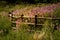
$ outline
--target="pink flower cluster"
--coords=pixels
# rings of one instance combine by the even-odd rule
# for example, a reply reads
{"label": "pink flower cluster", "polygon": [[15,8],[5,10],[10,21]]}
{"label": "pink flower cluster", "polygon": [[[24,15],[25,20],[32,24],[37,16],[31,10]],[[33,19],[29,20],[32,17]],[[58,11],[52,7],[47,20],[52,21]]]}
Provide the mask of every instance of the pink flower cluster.
{"label": "pink flower cluster", "polygon": [[30,8],[28,7],[15,10],[13,13],[15,16],[21,16],[19,15],[24,14],[26,16],[32,17],[33,16],[38,14],[41,15],[45,15],[47,12],[50,16],[52,12],[53,13],[56,8],[60,6],[60,3],[56,3],[58,4],[47,5],[49,6],[38,7],[34,7]]}
{"label": "pink flower cluster", "polygon": [[34,8],[30,11],[34,14],[39,14],[43,15],[47,13],[51,13],[49,14],[53,13],[56,8],[60,6],[60,3],[56,4],[53,4],[48,6],[40,7],[36,7],[34,10]]}

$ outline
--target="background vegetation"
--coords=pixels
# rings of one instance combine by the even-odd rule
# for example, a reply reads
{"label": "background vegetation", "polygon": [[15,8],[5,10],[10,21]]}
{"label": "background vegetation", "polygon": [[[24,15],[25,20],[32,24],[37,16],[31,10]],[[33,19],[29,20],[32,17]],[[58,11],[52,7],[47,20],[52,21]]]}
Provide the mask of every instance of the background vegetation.
{"label": "background vegetation", "polygon": [[34,3],[32,4],[37,3],[55,3],[60,2],[60,0],[0,0],[0,1],[4,1],[8,3],[6,4],[10,4],[14,3],[12,4],[17,3],[15,4],[24,3]]}
{"label": "background vegetation", "polygon": [[[42,3],[46,3],[46,4],[49,3],[48,6],[50,3],[57,3],[60,2],[60,0],[0,0],[0,4],[1,6],[0,6],[0,40],[60,40],[60,29],[58,29],[56,30],[54,29],[53,22],[56,22],[56,23],[60,24],[60,22],[57,20],[58,21],[46,20],[46,21],[44,21],[44,24],[40,30],[38,28],[36,28],[37,30],[34,30],[34,28],[32,28],[32,31],[30,30],[31,29],[31,27],[34,27],[34,26],[28,26],[29,25],[21,24],[20,28],[18,29],[18,31],[17,30],[13,30],[11,26],[11,23],[8,17],[8,12],[11,11],[13,9],[15,10],[15,9],[19,9],[20,8],[20,9],[26,7],[26,6],[29,7],[30,6],[30,3],[32,7],[34,6],[35,7],[35,6],[37,7],[37,6],[41,6],[42,5],[42,7],[45,6],[45,4],[42,4]],[[52,13],[53,17],[55,17],[55,18],[57,17],[60,18],[60,8],[58,8],[53,12],[53,14]],[[41,3],[41,5],[38,5],[36,3]],[[20,4],[20,3],[25,3],[25,4]],[[7,4],[10,4],[10,5],[7,5]],[[28,2],[29,4],[27,4]],[[18,3],[19,5],[17,5]],[[53,30],[55,31],[53,32]],[[1,12],[3,12],[1,13]],[[5,13],[3,14],[3,13]],[[47,15],[47,16],[49,16]],[[46,24],[48,24],[46,25]],[[14,5],[13,4],[14,4]],[[49,8],[49,7],[48,7]],[[54,14],[54,15],[53,15]],[[38,36],[39,35],[39,36]]]}

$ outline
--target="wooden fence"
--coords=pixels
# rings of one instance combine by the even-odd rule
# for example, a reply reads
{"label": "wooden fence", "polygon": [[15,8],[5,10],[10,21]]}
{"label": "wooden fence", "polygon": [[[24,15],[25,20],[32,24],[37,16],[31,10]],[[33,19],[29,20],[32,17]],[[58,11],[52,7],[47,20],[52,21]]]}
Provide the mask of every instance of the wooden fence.
{"label": "wooden fence", "polygon": [[[17,21],[19,19],[21,20],[21,22],[23,22],[23,24],[28,24],[28,25],[30,24],[30,25],[34,25],[35,27],[37,27],[37,25],[44,25],[41,21],[44,21],[44,20],[52,20],[52,21],[58,20],[60,22],[60,18],[53,18],[53,17],[39,17],[37,15],[30,17],[29,16],[25,16],[23,14],[21,16],[13,16],[11,13],[12,16],[10,16],[12,20],[11,21],[12,21],[12,23],[16,23],[15,21]],[[40,23],[38,23],[38,19],[40,20]],[[56,23],[54,25],[56,25]],[[31,22],[31,21],[33,21]],[[14,19],[14,20],[13,19]],[[32,20],[33,19],[33,20]],[[29,20],[30,20],[30,21]],[[60,23],[59,24],[60,24]],[[16,25],[16,24],[15,24]],[[56,26],[55,27],[56,27]]]}

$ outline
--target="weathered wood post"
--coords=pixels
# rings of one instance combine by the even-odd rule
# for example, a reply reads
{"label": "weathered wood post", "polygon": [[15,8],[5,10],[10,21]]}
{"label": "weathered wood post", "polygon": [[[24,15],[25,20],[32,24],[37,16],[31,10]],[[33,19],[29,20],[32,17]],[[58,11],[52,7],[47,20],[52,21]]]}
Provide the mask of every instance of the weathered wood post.
{"label": "weathered wood post", "polygon": [[21,17],[22,23],[23,21],[23,17],[24,15],[22,13]]}
{"label": "weathered wood post", "polygon": [[16,27],[16,23],[11,22],[15,20],[12,19],[14,19],[13,14],[13,9],[12,11],[8,13],[8,17],[10,17],[11,25],[12,27]]}
{"label": "weathered wood post", "polygon": [[12,19],[12,15],[13,16],[11,11],[10,13],[9,11],[8,16],[11,22]]}
{"label": "weathered wood post", "polygon": [[37,15],[35,15],[35,29],[36,31],[37,23]]}
{"label": "weathered wood post", "polygon": [[10,17],[11,22],[13,19],[13,9],[12,11],[8,13],[8,17]]}
{"label": "weathered wood post", "polygon": [[8,14],[8,18],[9,17],[13,16],[11,14],[13,13],[9,12]]}

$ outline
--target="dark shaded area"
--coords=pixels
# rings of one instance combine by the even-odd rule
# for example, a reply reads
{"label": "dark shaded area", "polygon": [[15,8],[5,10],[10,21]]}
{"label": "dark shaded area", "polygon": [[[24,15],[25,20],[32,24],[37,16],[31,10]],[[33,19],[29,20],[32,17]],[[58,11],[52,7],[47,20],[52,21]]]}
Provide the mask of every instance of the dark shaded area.
{"label": "dark shaded area", "polygon": [[26,3],[32,4],[39,3],[55,3],[60,2],[60,0],[0,0],[0,2],[3,1],[4,1],[8,4],[15,4]]}

